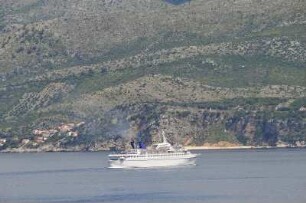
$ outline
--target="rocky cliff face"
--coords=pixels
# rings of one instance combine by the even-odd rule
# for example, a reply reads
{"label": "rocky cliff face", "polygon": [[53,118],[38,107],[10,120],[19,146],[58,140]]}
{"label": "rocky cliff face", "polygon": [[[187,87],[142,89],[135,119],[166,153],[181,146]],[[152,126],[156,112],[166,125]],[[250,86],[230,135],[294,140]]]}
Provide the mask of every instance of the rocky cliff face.
{"label": "rocky cliff face", "polygon": [[[164,129],[169,135],[171,141],[187,145],[197,145],[222,143],[226,142],[235,145],[256,145],[299,144],[305,140],[306,74],[305,64],[306,60],[305,38],[306,26],[306,4],[304,0],[284,1],[238,0],[194,1],[134,0],[57,0],[51,1],[41,0],[1,1],[0,8],[0,126],[1,150],[10,148],[48,150],[67,149],[84,150],[107,149],[111,147],[122,148],[137,131],[141,131],[144,139],[148,143],[159,140],[157,129]],[[64,125],[72,124],[76,125],[83,122],[84,124],[65,131],[58,130]]]}

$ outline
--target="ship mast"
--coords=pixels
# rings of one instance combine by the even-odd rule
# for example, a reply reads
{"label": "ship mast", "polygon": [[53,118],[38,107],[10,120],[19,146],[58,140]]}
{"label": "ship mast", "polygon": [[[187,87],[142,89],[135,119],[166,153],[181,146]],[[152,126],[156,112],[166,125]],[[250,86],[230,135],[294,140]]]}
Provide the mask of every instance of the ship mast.
{"label": "ship mast", "polygon": [[168,143],[166,137],[165,138],[165,133],[162,129],[162,137],[163,141],[162,139],[163,143]]}

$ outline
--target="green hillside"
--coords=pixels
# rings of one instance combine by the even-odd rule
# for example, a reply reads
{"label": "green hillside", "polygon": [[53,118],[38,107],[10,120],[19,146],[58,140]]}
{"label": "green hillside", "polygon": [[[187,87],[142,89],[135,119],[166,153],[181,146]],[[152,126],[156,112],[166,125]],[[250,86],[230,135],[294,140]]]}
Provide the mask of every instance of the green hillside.
{"label": "green hillside", "polygon": [[188,145],[217,144],[224,141],[234,145],[303,145],[306,139],[306,93],[306,4],[304,0],[273,0],[268,1],[256,0],[194,0],[179,4],[174,1],[152,0],[80,0],[73,1],[62,0],[11,0],[0,3],[0,139],[6,140],[0,143],[0,150],[40,150],[44,151],[67,150],[94,150],[114,148],[124,148],[129,139],[139,130],[148,144],[159,139],[158,130],[164,129],[169,135],[170,141]]}

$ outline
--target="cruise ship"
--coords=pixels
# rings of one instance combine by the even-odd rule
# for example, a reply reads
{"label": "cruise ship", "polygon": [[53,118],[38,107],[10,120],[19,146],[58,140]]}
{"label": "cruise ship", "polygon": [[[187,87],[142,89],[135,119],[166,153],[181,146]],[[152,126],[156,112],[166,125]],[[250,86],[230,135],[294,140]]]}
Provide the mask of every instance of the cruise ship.
{"label": "cruise ship", "polygon": [[197,155],[190,152],[181,147],[173,147],[167,140],[165,136],[164,132],[162,132],[163,142],[156,144],[152,145],[151,147],[145,148],[142,143],[139,142],[137,148],[132,140],[131,145],[133,149],[131,150],[116,154],[112,154],[108,155],[110,168],[145,168],[172,167],[190,165],[195,165],[195,160]]}

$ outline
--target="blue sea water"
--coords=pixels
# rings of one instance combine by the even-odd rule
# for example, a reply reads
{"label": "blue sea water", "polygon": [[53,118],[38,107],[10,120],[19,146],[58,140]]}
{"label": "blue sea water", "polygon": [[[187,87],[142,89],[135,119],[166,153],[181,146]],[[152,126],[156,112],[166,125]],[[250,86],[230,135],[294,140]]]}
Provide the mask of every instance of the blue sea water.
{"label": "blue sea water", "polygon": [[107,164],[107,153],[103,152],[91,153],[36,153],[14,154],[0,154],[0,202],[118,202],[122,203],[137,202],[177,202],[240,203],[256,203],[260,202],[273,203],[306,203],[306,149],[270,149],[268,150],[242,150],[198,151],[199,155],[196,166],[164,169],[109,169]]}
{"label": "blue sea water", "polygon": [[179,5],[189,2],[191,2],[191,0],[164,0],[167,2],[174,5]]}

